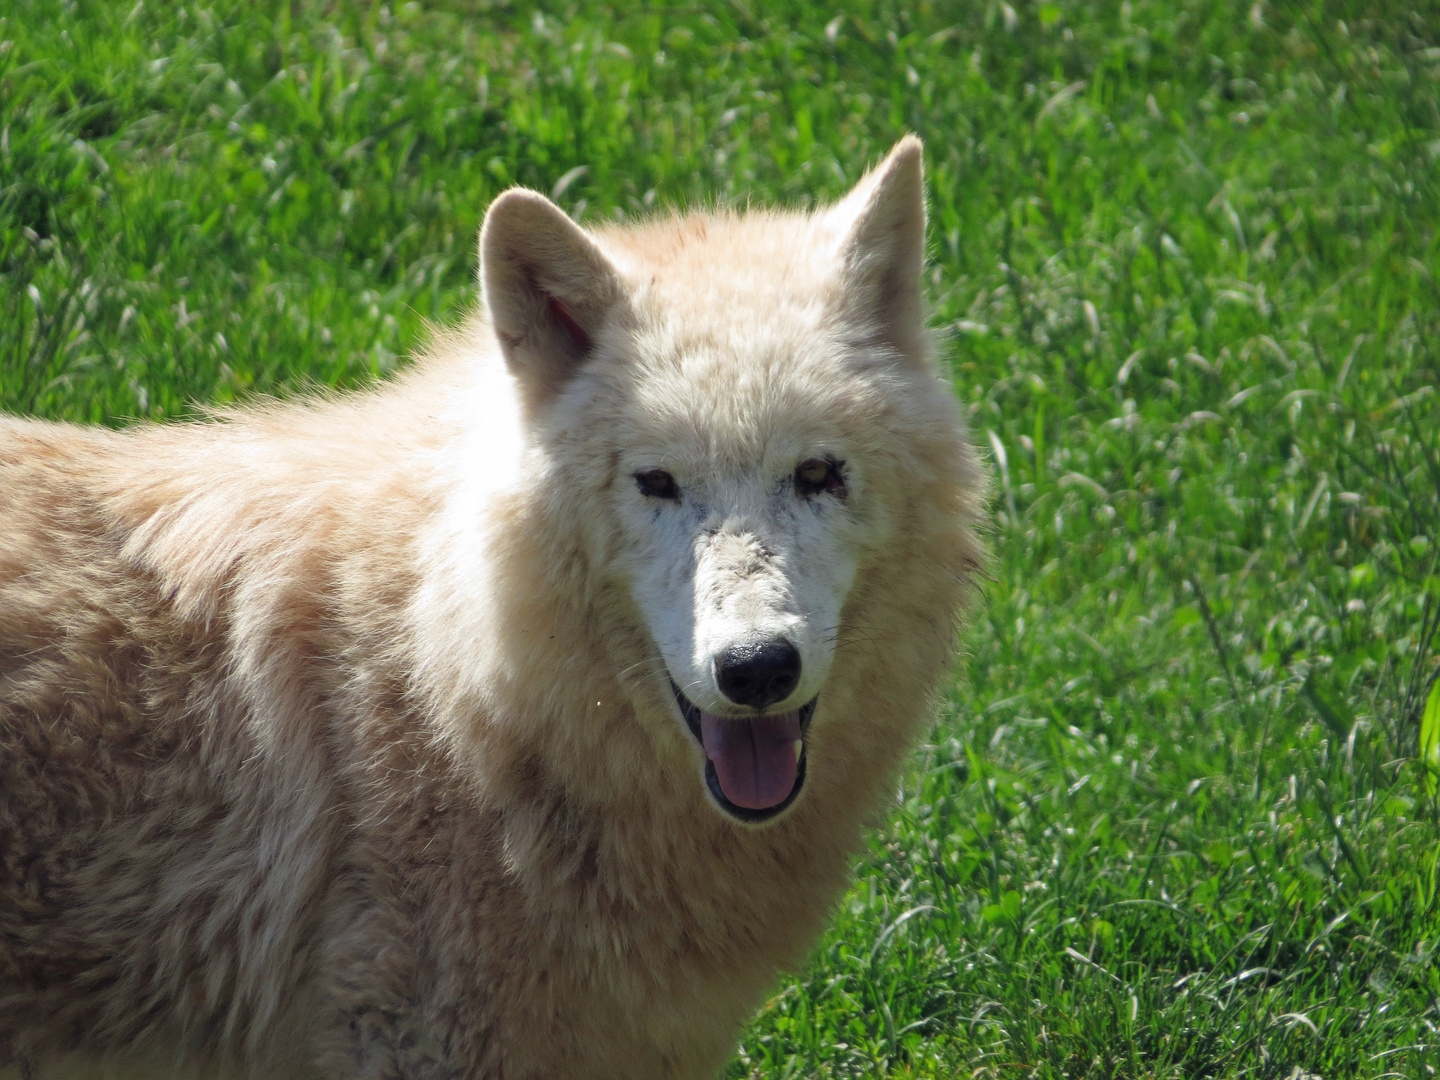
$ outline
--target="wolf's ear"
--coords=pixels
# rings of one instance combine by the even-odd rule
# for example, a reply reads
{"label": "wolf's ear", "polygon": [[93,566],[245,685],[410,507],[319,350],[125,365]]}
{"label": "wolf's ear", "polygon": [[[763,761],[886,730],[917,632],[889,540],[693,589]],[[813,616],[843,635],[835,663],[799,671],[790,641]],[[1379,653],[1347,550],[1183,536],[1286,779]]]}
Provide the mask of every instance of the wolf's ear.
{"label": "wolf's ear", "polygon": [[924,265],[926,219],[921,140],[909,134],[891,150],[887,157],[830,210],[840,237],[839,256],[843,274],[841,302],[845,315],[870,327],[878,338],[917,362],[928,354],[920,276]]}
{"label": "wolf's ear", "polygon": [[480,275],[484,303],[511,370],[521,384],[528,406],[542,405],[560,389],[591,352],[596,339],[626,293],[618,271],[593,240],[556,205],[537,192],[516,188],[501,194],[487,211],[480,235]]}

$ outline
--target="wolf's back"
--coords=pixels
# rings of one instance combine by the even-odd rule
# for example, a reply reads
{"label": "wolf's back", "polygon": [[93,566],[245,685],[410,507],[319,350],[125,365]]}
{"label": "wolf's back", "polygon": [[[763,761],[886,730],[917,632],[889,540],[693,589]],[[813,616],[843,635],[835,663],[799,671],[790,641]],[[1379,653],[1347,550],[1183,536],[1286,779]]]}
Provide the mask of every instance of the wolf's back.
{"label": "wolf's back", "polygon": [[[271,1037],[313,965],[307,960],[340,822],[333,775],[314,764],[322,758],[327,716],[315,707],[340,678],[328,658],[341,653],[333,576],[320,571],[312,541],[336,523],[323,508],[324,475],[311,482],[322,495],[249,477],[252,496],[205,489],[215,476],[245,473],[244,450],[224,424],[114,432],[0,419],[0,1061],[41,1059],[58,1049],[151,1044],[177,1056],[241,1044],[259,1030]],[[283,519],[286,504],[308,527]]]}

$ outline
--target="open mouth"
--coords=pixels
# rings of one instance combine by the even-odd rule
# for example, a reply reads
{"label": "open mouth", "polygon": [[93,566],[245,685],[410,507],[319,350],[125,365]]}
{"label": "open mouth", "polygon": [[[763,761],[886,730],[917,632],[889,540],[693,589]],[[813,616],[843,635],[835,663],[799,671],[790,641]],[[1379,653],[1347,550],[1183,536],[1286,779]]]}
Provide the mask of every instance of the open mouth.
{"label": "open mouth", "polygon": [[672,681],[670,685],[689,729],[706,754],[705,777],[710,794],[720,808],[746,824],[764,822],[781,813],[797,799],[806,777],[805,738],[818,698],[793,711],[749,718],[730,718],[707,713],[689,700]]}

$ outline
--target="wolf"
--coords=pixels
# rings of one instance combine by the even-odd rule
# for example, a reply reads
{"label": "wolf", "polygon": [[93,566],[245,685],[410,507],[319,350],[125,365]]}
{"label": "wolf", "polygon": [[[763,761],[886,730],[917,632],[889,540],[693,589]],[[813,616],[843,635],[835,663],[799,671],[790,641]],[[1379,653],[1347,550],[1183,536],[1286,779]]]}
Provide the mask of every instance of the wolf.
{"label": "wolf", "polygon": [[0,1066],[24,1077],[97,1074],[372,1080],[695,1080],[716,1075],[778,971],[801,964],[847,882],[847,864],[894,789],[905,754],[925,727],[983,563],[984,480],[949,384],[938,376],[921,290],[926,243],[922,144],[907,136],[838,203],[810,211],[692,212],[623,227],[582,228],[539,193],[513,188],[492,202],[481,229],[479,309],[393,382],[344,396],[252,405],[197,421],[108,431],[19,418],[0,419]]}

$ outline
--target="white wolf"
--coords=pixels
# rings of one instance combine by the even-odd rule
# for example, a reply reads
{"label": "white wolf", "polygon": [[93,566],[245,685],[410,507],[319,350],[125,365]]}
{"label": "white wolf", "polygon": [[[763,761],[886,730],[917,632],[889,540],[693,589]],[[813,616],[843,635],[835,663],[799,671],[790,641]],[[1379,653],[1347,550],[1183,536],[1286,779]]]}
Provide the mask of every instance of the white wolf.
{"label": "white wolf", "polygon": [[713,1077],[779,968],[800,963],[845,883],[847,860],[887,796],[953,656],[958,618],[974,582],[982,483],[951,393],[933,370],[919,284],[925,248],[921,144],[908,137],[839,204],[810,213],[696,214],[625,228],[581,229],[541,195],[515,189],[492,204],[481,235],[482,310],[395,383],[345,398],[242,409],[208,422],[110,432],[23,420],[0,420],[0,1066],[29,1077],[108,1068],[181,1075],[506,1080]]}

